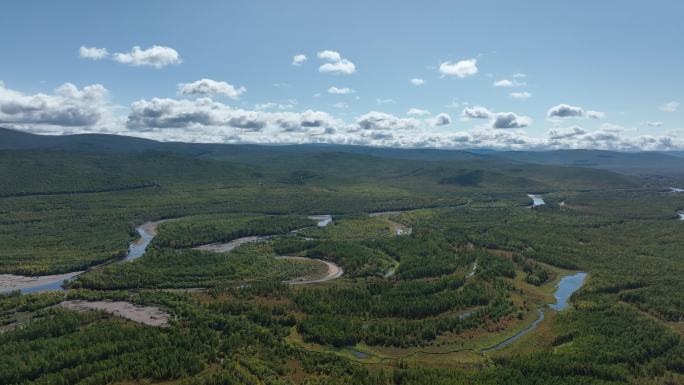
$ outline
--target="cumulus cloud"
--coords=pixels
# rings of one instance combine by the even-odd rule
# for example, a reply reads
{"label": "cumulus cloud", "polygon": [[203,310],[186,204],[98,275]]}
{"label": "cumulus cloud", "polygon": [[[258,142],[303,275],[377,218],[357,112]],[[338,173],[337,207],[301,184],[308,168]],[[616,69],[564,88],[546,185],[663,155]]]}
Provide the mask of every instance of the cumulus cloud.
{"label": "cumulus cloud", "polygon": [[212,132],[218,135],[233,135],[246,132],[261,132],[268,129],[284,132],[311,132],[315,128],[320,133],[333,130],[342,123],[325,112],[309,110],[300,113],[290,112],[278,112],[252,111],[240,109],[234,109],[226,105],[207,98],[202,98],[194,100],[179,100],[164,98],[154,98],[150,100],[140,100],[132,104],[126,125],[128,129],[142,131],[156,131],[164,129],[182,129],[188,131]]}
{"label": "cumulus cloud", "polygon": [[560,104],[553,107],[548,110],[547,115],[549,117],[558,117],[562,118],[571,117],[580,117],[584,115],[584,111],[581,107],[564,104]]}
{"label": "cumulus cloud", "polygon": [[29,95],[8,88],[0,81],[0,123],[12,127],[26,127],[31,131],[49,133],[67,133],[73,131],[63,128],[94,127],[105,117],[109,115],[108,90],[103,86],[99,84],[88,85],[80,89],[71,83],[66,83],[57,88],[52,95],[40,93]]}
{"label": "cumulus cloud", "polygon": [[357,124],[360,129],[367,130],[413,130],[420,127],[420,121],[413,118],[399,118],[393,115],[387,113],[375,111],[372,111],[357,118]]}
{"label": "cumulus cloud", "polygon": [[292,61],[292,65],[297,66],[301,66],[305,61],[306,63],[307,59],[306,55],[302,54],[298,54],[294,56]]}
{"label": "cumulus cloud", "polygon": [[495,114],[494,118],[492,122],[492,128],[501,129],[508,129],[523,128],[528,126],[532,123],[532,119],[528,117],[518,115],[512,112],[503,112]]}
{"label": "cumulus cloud", "polygon": [[578,126],[573,126],[565,128],[553,128],[547,131],[547,135],[550,139],[554,140],[558,140],[575,137],[586,134],[587,132],[586,130]]}
{"label": "cumulus cloud", "polygon": [[105,58],[109,56],[108,50],[105,48],[90,47],[84,46],[79,47],[79,55],[81,58],[93,60],[100,60]]}
{"label": "cumulus cloud", "polygon": [[672,113],[677,111],[680,105],[680,103],[675,101],[670,101],[659,106],[659,109],[664,112],[667,112]]}
{"label": "cumulus cloud", "polygon": [[347,87],[339,88],[335,86],[331,86],[333,87],[328,88],[327,92],[330,94],[348,94],[355,93],[356,91],[352,89]]}
{"label": "cumulus cloud", "polygon": [[178,84],[178,93],[182,95],[194,95],[203,96],[224,95],[232,99],[237,100],[241,95],[247,91],[247,90],[244,86],[236,87],[226,82],[209,79],[202,79],[191,83],[182,83]]}
{"label": "cumulus cloud", "polygon": [[317,53],[317,57],[320,59],[325,60],[332,62],[338,62],[342,60],[342,57],[338,52],[330,50],[325,50]]}
{"label": "cumulus cloud", "polygon": [[606,113],[598,111],[589,110],[587,111],[586,112],[586,116],[593,119],[601,119],[605,118]]}
{"label": "cumulus cloud", "polygon": [[430,111],[424,109],[414,108],[410,108],[407,112],[406,114],[408,115],[421,116],[426,115],[430,115]]}
{"label": "cumulus cloud", "polygon": [[342,57],[338,52],[329,50],[325,50],[317,53],[317,57],[322,60],[328,61],[319,67],[319,72],[325,73],[342,74],[348,75],[353,74],[356,70],[354,63]]}
{"label": "cumulus cloud", "polygon": [[662,121],[646,121],[648,122],[644,122],[643,124],[648,126],[651,127],[660,127],[664,124],[663,123]]}
{"label": "cumulus cloud", "polygon": [[139,46],[135,46],[128,52],[113,54],[113,60],[117,61],[117,62],[134,66],[150,66],[158,69],[173,64],[180,64],[182,61],[178,53],[175,49],[168,47],[156,45],[146,49],[143,49]]}
{"label": "cumulus cloud", "polygon": [[514,99],[527,99],[531,97],[532,95],[531,93],[527,92],[513,92],[509,94],[510,97]]}
{"label": "cumulus cloud", "polygon": [[410,83],[415,86],[419,86],[424,84],[425,83],[424,79],[420,78],[412,78],[411,80],[410,78]]}
{"label": "cumulus cloud", "polygon": [[493,116],[492,112],[484,107],[480,106],[473,106],[464,108],[461,114],[461,117],[466,118],[483,119],[487,119]]}
{"label": "cumulus cloud", "polygon": [[452,123],[452,119],[451,118],[448,114],[444,113],[439,113],[434,119],[434,124],[435,126],[439,126],[448,125]]}
{"label": "cumulus cloud", "polygon": [[473,58],[472,59],[462,60],[454,63],[449,61],[442,62],[439,67],[439,71],[442,75],[447,76],[456,76],[460,78],[463,78],[474,75],[478,72],[477,63],[477,59]]}

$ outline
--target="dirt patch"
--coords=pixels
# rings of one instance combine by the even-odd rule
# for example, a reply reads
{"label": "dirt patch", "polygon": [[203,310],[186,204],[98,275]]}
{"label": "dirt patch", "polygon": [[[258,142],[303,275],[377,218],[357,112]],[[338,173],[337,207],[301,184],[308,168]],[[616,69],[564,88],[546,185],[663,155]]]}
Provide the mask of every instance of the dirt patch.
{"label": "dirt patch", "polygon": [[194,249],[207,251],[214,252],[225,253],[230,252],[236,248],[244,244],[257,242],[269,239],[272,236],[250,236],[236,239],[226,243],[216,243],[194,247]]}
{"label": "dirt patch", "polygon": [[125,318],[132,321],[152,326],[157,326],[161,327],[168,326],[169,314],[157,307],[151,306],[139,306],[129,302],[121,301],[87,301],[73,300],[71,301],[65,301],[59,304],[65,308],[78,311],[97,310],[101,310],[111,314]]}
{"label": "dirt patch", "polygon": [[81,271],[62,274],[41,276],[24,276],[9,274],[0,274],[0,292],[3,292],[17,290],[29,289],[55,283],[57,287],[64,281],[82,273]]}

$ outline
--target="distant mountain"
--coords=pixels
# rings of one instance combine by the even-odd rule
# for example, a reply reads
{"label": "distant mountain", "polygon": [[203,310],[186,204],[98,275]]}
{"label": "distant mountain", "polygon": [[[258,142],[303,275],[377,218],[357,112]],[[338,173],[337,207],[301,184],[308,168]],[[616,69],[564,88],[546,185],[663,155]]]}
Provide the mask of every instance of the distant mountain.
{"label": "distant mountain", "polygon": [[133,137],[102,134],[83,134],[58,136],[38,135],[4,128],[0,128],[0,150],[37,149],[47,149],[111,153],[157,151],[174,153],[204,159],[224,160],[258,165],[267,164],[277,164],[285,159],[292,164],[298,164],[305,169],[313,154],[324,154],[343,153],[389,159],[423,161],[451,161],[520,162],[544,165],[589,167],[626,173],[647,174],[684,174],[684,152],[623,152],[596,150],[511,151],[496,151],[487,149],[457,150],[391,148],[350,145],[320,144],[276,145],[163,142]]}
{"label": "distant mountain", "polygon": [[558,165],[588,167],[610,170],[626,173],[648,173],[659,172],[684,174],[684,157],[675,156],[658,152],[622,152],[598,150],[581,150],[530,151],[514,151],[498,152],[491,155],[495,157],[529,163],[548,165]]}
{"label": "distant mountain", "polygon": [[170,142],[162,142],[134,137],[103,134],[82,134],[57,136],[32,134],[0,127],[0,149],[38,149],[42,148],[96,152],[121,152],[164,151],[199,157],[228,160],[263,161],[271,156],[280,156],[293,153],[326,153],[339,152],[393,159],[442,161],[449,160],[475,160],[484,158],[480,155],[464,151],[453,150],[385,148],[365,146],[320,144],[276,145],[196,143]]}

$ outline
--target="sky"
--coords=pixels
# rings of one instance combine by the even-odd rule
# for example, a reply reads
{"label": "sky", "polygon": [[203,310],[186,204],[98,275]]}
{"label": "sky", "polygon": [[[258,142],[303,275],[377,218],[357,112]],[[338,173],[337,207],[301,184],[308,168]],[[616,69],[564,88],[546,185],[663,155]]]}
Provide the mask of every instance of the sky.
{"label": "sky", "polygon": [[120,1],[115,2],[26,0],[3,3],[0,19],[2,50],[0,57],[0,126],[41,134],[111,133],[169,141],[234,143],[333,143],[399,147],[525,149],[583,148],[621,150],[684,150],[684,30],[682,1],[552,1],[322,1]]}

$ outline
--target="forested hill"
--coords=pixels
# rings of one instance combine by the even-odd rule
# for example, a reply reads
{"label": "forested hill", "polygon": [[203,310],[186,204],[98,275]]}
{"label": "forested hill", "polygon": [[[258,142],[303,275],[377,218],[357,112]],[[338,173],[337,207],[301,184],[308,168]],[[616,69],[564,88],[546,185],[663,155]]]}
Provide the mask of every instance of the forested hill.
{"label": "forested hill", "polygon": [[487,161],[511,163],[511,161],[546,165],[583,167],[604,169],[625,173],[634,173],[681,174],[684,169],[684,158],[676,153],[642,152],[638,153],[595,150],[514,151],[452,150],[426,149],[407,149],[346,145],[314,144],[280,145],[230,144],[164,142],[125,136],[101,134],[86,134],[55,136],[39,135],[4,128],[0,128],[0,150],[33,149],[57,149],[61,150],[116,153],[123,152],[163,151],[207,159],[229,160],[245,163],[261,164],[295,156],[334,153],[344,153],[389,159],[431,161]]}
{"label": "forested hill", "polygon": [[516,192],[523,198],[526,192],[543,192],[563,190],[584,191],[588,190],[633,188],[641,185],[635,179],[608,171],[573,167],[550,166],[492,160],[430,161],[392,159],[338,152],[304,152],[272,153],[257,161],[257,154],[248,152],[241,156],[234,155],[230,160],[209,159],[170,152],[150,151],[128,153],[114,152],[97,153],[71,150],[32,149],[28,150],[0,150],[0,197],[34,195],[99,192],[157,187],[176,189],[222,189],[240,186],[260,186],[264,188],[281,188],[301,187],[331,189],[368,185],[412,191],[441,191],[442,194]]}
{"label": "forested hill", "polygon": [[566,165],[607,169],[622,172],[657,173],[674,173],[679,174],[684,173],[684,158],[674,152],[670,154],[655,152],[621,152],[597,150],[558,150],[541,152],[521,151],[498,152],[493,155],[499,158],[531,163],[553,165]]}

